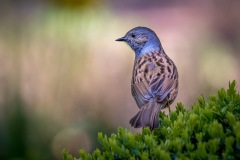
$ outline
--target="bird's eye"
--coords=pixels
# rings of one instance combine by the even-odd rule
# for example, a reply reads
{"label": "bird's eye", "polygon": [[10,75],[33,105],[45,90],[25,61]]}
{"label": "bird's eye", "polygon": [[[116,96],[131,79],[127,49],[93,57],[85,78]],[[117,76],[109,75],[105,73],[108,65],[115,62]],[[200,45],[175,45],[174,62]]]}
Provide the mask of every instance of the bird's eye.
{"label": "bird's eye", "polygon": [[134,38],[137,36],[134,34],[131,35],[133,39]]}

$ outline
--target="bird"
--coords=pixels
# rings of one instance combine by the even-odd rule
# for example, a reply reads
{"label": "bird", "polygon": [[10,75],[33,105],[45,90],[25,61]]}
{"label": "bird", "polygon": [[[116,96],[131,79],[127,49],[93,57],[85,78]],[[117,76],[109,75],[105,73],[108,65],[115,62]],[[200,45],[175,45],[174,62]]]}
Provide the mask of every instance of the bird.
{"label": "bird", "polygon": [[131,29],[122,37],[115,40],[125,42],[130,46],[135,53],[135,57],[133,69],[132,73],[131,90],[132,95],[136,102],[136,103],[140,110],[130,121],[131,126],[135,128],[148,127],[152,130],[158,128],[159,128],[159,112],[164,108],[168,107],[170,114],[170,106],[176,98],[178,93],[178,80],[179,78],[177,68],[173,61],[171,60],[165,52],[159,39],[155,32],[149,28],[140,26]]}

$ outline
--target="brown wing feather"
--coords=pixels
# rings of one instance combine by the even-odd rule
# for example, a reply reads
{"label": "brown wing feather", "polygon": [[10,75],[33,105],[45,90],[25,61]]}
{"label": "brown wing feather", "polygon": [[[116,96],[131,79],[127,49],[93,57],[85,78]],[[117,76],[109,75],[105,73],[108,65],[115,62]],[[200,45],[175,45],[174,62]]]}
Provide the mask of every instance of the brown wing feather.
{"label": "brown wing feather", "polygon": [[160,52],[148,54],[142,57],[135,62],[132,83],[132,94],[136,101],[140,109],[142,107],[147,103],[148,103],[151,98],[156,97],[157,102],[161,102],[166,99],[167,96],[169,101],[173,101],[176,97],[177,93],[172,94],[171,96],[171,92],[177,92],[177,87],[178,83],[176,77],[177,79],[178,74],[176,68],[174,64],[170,59],[170,58],[165,55],[163,50],[163,53],[158,53]]}
{"label": "brown wing feather", "polygon": [[145,104],[149,102],[149,101],[153,96],[151,92],[151,88],[149,86],[146,82],[147,81],[141,81],[143,82],[136,83],[131,85],[132,94],[139,108],[140,108],[145,105]]}

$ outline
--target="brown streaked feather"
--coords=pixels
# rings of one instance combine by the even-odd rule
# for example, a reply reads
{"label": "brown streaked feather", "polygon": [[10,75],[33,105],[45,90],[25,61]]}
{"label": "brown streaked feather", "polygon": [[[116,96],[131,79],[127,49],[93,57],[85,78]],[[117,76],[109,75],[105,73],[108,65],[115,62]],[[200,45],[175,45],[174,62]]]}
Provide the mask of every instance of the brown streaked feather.
{"label": "brown streaked feather", "polygon": [[149,100],[153,97],[151,92],[151,88],[149,87],[148,86],[147,82],[145,81],[141,81],[143,82],[136,83],[131,85],[132,94],[139,108],[140,108],[145,105],[145,104],[149,102]]}
{"label": "brown streaked feather", "polygon": [[[150,100],[150,98],[154,97],[158,97],[158,102],[160,102],[164,100],[170,94],[176,95],[177,89],[178,82],[177,82],[176,78],[173,77],[178,74],[176,68],[176,67],[169,57],[165,54],[163,50],[160,52],[147,54],[141,57],[141,59],[135,61],[134,70],[132,80],[132,94],[136,101],[139,107],[140,108]],[[177,97],[175,96],[170,96],[172,99],[172,101]],[[143,92],[136,92],[136,90],[140,90]]]}
{"label": "brown streaked feather", "polygon": [[133,73],[131,89],[132,89],[132,94],[140,110],[130,121],[131,125],[136,128],[149,126],[151,130],[159,126],[158,116],[160,110],[165,108],[166,106],[171,104],[175,99],[177,95],[178,89],[178,81],[177,79],[178,75],[177,70],[175,65],[167,55],[162,51],[150,53],[142,56],[141,58],[135,61]]}

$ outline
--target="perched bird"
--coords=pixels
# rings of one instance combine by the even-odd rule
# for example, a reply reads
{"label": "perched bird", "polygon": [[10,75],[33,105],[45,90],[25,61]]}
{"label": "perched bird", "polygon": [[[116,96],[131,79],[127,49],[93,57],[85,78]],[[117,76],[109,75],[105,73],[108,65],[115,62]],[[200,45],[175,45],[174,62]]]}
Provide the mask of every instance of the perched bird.
{"label": "perched bird", "polygon": [[131,125],[136,128],[144,127],[148,127],[152,130],[159,127],[159,113],[161,109],[168,107],[170,113],[170,105],[175,99],[178,93],[178,72],[176,67],[172,60],[168,57],[164,51],[159,39],[154,31],[146,27],[136,27],[127,32],[125,36],[121,38],[116,39],[116,41],[124,41],[134,50],[135,54],[134,68],[133,69],[131,87],[132,94],[140,110],[130,121]]}

